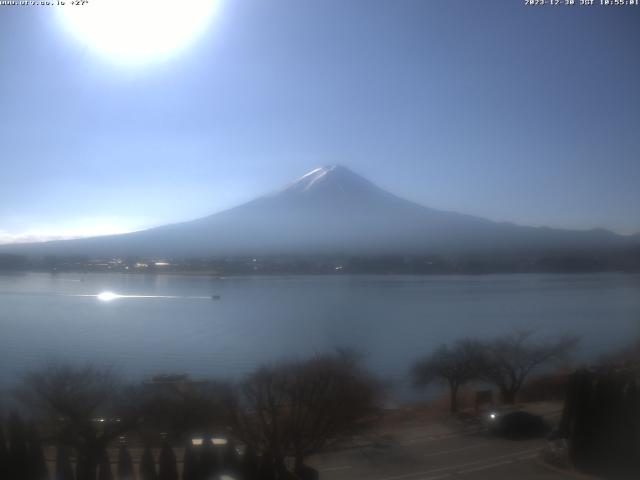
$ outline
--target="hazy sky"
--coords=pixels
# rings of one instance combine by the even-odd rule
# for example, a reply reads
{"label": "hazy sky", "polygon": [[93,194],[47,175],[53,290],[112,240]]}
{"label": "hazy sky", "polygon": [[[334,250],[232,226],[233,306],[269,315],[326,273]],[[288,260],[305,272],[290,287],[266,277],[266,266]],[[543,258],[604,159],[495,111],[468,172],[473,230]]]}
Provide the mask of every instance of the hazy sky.
{"label": "hazy sky", "polygon": [[526,224],[586,228],[600,226],[627,233],[640,230],[640,8],[525,7],[522,0],[487,1],[373,0],[222,0],[221,9],[207,29],[189,47],[167,59],[142,65],[123,64],[101,56],[64,30],[51,7],[0,7],[0,241],[30,236],[77,235],[123,231],[199,217],[266,193],[319,165],[341,163],[392,192],[429,206]]}

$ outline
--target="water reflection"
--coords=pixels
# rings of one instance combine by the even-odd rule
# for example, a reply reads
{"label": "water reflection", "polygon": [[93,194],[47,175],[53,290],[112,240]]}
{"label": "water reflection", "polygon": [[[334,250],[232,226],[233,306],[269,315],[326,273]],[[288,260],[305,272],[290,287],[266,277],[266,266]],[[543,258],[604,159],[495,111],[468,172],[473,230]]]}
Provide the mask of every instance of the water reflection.
{"label": "water reflection", "polygon": [[102,301],[110,301],[120,297],[120,296],[112,292],[103,292],[97,295],[97,298]]}
{"label": "water reflection", "polygon": [[92,297],[104,302],[109,302],[118,299],[151,299],[155,298],[162,299],[208,299],[206,300],[214,299],[218,299],[219,295],[207,296],[190,296],[168,295],[125,295],[119,294],[109,291],[105,291],[97,294],[62,294],[62,296],[73,297]]}

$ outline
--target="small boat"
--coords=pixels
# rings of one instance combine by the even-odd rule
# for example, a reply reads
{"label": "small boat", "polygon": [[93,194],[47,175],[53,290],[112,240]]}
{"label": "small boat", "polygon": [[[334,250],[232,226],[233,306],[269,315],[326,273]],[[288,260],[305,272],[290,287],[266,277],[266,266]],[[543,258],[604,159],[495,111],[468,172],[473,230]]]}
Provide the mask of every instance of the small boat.
{"label": "small boat", "polygon": [[218,300],[222,297],[219,295],[211,295],[211,299],[214,300]]}

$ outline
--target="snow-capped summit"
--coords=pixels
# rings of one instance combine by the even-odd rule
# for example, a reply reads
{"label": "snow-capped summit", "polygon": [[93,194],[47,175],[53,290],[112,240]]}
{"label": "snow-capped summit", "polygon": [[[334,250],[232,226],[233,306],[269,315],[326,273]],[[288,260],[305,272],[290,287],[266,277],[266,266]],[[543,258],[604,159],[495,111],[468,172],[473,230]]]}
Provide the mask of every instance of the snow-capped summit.
{"label": "snow-capped summit", "polygon": [[312,195],[325,194],[342,195],[347,193],[353,195],[360,193],[380,193],[384,192],[372,183],[344,166],[334,164],[313,169],[287,186],[279,193],[290,194],[297,194]]}

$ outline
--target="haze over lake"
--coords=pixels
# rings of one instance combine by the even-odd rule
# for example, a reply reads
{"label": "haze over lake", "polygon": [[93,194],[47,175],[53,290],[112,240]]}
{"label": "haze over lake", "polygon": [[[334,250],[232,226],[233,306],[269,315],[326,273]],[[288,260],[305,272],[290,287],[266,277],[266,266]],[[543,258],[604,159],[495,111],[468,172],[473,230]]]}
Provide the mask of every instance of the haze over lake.
{"label": "haze over lake", "polygon": [[[414,358],[461,336],[490,337],[523,327],[536,328],[542,337],[578,331],[583,337],[575,358],[587,361],[640,337],[640,275],[610,274],[570,275],[396,276],[209,277],[200,276],[121,274],[52,274],[29,273],[0,276],[0,322],[4,327],[0,342],[0,388],[8,388],[24,371],[47,360],[113,364],[135,379],[158,372],[189,373],[196,377],[212,376],[236,378],[250,371],[260,363],[298,355],[305,356],[340,346],[354,347],[367,354],[367,364],[385,378],[392,381],[398,397],[410,396],[407,371]],[[96,296],[104,292],[131,296],[103,301]]]}

